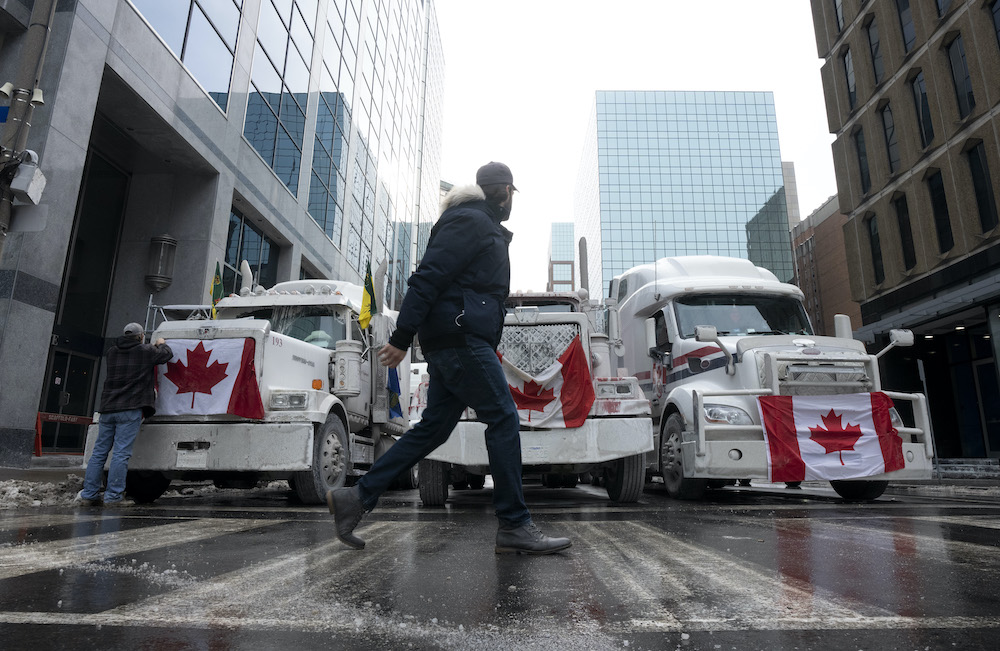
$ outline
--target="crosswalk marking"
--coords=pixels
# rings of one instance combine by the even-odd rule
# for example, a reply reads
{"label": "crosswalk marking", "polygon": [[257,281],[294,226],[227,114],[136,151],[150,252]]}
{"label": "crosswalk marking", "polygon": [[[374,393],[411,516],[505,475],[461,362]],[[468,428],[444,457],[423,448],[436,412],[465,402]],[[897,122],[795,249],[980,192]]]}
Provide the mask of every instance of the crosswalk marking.
{"label": "crosswalk marking", "polygon": [[0,580],[31,573],[67,567],[114,556],[129,554],[216,537],[222,535],[278,524],[279,520],[237,519],[202,519],[88,535],[62,540],[21,545],[5,550],[0,561]]}

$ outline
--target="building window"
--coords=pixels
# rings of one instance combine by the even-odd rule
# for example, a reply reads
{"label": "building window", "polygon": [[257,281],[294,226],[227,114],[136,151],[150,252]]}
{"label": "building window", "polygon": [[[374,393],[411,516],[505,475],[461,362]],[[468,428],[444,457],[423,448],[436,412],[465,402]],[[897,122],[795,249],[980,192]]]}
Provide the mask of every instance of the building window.
{"label": "building window", "polygon": [[991,7],[992,14],[995,31],[997,38],[998,46],[1000,46],[1000,0],[994,0]]}
{"label": "building window", "polygon": [[969,115],[975,106],[975,102],[970,75],[966,59],[963,40],[960,34],[948,47],[948,54],[957,98],[960,117],[964,118]]}
{"label": "building window", "polygon": [[884,75],[884,67],[882,55],[880,49],[880,42],[877,24],[874,20],[867,26],[867,31],[875,82],[876,84],[881,83]]}
{"label": "building window", "polygon": [[860,178],[861,182],[862,193],[867,194],[871,187],[871,183],[869,166],[864,135],[862,130],[858,130],[854,135],[854,139],[857,153]]}
{"label": "building window", "polygon": [[297,194],[305,127],[305,119],[316,16],[316,3],[309,0],[279,1],[276,6],[272,0],[261,0],[258,24],[257,46],[254,54],[247,111],[244,127],[244,135],[293,194]]}
{"label": "building window", "polygon": [[923,149],[928,147],[934,138],[934,131],[931,119],[929,103],[923,73],[919,72],[911,83],[911,87],[914,99],[917,120]]}
{"label": "building window", "polygon": [[887,104],[880,112],[882,121],[890,173],[894,174],[899,170],[900,162],[899,148],[895,128],[891,106]]}
{"label": "building window", "polygon": [[911,8],[909,0],[896,0],[897,10],[901,28],[905,52],[909,53],[914,48],[916,37]]}
{"label": "building window", "polygon": [[136,8],[223,111],[227,109],[236,42],[240,21],[242,0],[174,0],[167,2],[160,0],[132,0]]}
{"label": "building window", "polygon": [[875,285],[881,284],[885,278],[881,247],[878,226],[877,217],[873,215],[867,219],[868,232],[874,275]]}
{"label": "building window", "polygon": [[998,224],[998,214],[984,145],[980,141],[976,146],[970,149],[967,153],[976,199],[982,231],[987,232],[995,228]]}
{"label": "building window", "polygon": [[278,246],[266,236],[236,208],[232,208],[223,271],[223,294],[237,293],[242,282],[239,270],[242,260],[246,260],[250,266],[254,277],[254,284],[270,289],[277,281]]}
{"label": "building window", "polygon": [[855,73],[853,63],[853,59],[851,51],[847,49],[842,58],[846,83],[847,84],[849,107],[852,111],[855,108],[857,100]]}
{"label": "building window", "polygon": [[931,202],[940,253],[945,253],[953,248],[954,244],[953,235],[950,222],[950,216],[941,173],[937,171],[927,178],[927,184]]}
{"label": "building window", "polygon": [[936,0],[937,12],[939,17],[943,16],[949,9],[952,3],[952,0]]}
{"label": "building window", "polygon": [[844,21],[843,4],[843,0],[833,0],[835,16],[836,17],[837,31],[839,32],[843,30],[845,22]]}
{"label": "building window", "polygon": [[898,229],[899,231],[903,256],[904,264],[906,270],[912,269],[916,264],[916,258],[909,213],[907,201],[904,194],[892,201],[893,206],[896,213]]}

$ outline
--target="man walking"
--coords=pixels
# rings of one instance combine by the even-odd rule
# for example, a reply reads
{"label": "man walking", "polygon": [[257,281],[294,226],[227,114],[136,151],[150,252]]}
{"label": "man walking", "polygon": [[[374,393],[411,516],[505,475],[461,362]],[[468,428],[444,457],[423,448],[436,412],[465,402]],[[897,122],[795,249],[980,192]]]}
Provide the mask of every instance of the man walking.
{"label": "man walking", "polygon": [[402,304],[396,330],[378,354],[381,364],[395,368],[405,357],[414,337],[418,335],[430,378],[426,405],[419,423],[387,451],[353,487],[331,490],[326,497],[341,542],[360,550],[366,543],[353,533],[366,511],[372,510],[393,480],[446,441],[467,406],[487,425],[485,436],[494,486],[493,500],[498,523],[495,553],[551,554],[571,547],[570,539],[545,536],[532,521],[522,493],[522,466],[518,414],[497,354],[505,313],[504,302],[509,292],[510,269],[508,249],[512,234],[500,224],[509,218],[515,189],[510,168],[494,161],[477,170],[476,185],[456,188],[444,198],[444,211],[432,230],[423,259],[411,278]]}
{"label": "man walking", "polygon": [[98,505],[102,501],[99,495],[104,464],[111,452],[111,460],[106,489],[103,500],[105,506],[117,506],[123,504],[128,462],[143,418],[153,415],[155,398],[155,366],[170,361],[173,352],[161,337],[152,345],[144,343],[145,336],[143,328],[139,323],[130,323],[124,327],[123,334],[107,352],[107,372],[100,403],[99,433],[86,469],[83,489],[78,495],[78,502],[88,506]]}

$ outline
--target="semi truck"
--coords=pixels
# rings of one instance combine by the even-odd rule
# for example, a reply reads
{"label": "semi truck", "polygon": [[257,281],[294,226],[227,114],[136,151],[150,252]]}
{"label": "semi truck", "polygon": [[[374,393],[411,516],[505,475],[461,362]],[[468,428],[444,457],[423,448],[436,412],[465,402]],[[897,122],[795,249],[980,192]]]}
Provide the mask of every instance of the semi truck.
{"label": "semi truck", "polygon": [[[388,340],[397,313],[388,310],[373,315],[369,327],[362,329],[359,323],[363,287],[347,282],[330,280],[303,280],[280,283],[269,289],[254,285],[248,266],[244,265],[244,285],[239,294],[221,299],[216,306],[217,319],[164,321],[152,332],[151,339],[164,338],[175,354],[171,361],[157,368],[157,413],[142,424],[129,465],[126,493],[140,503],[156,500],[174,479],[209,480],[222,487],[252,487],[262,480],[286,479],[304,504],[324,504],[326,491],[354,482],[407,430],[410,378],[408,360],[397,369],[395,385],[373,354]],[[97,423],[89,428],[84,463],[90,457],[97,434]],[[404,486],[416,481],[413,471],[400,481]]]}
{"label": "semi truck", "polygon": [[[519,412],[523,468],[526,475],[539,475],[548,487],[575,487],[581,475],[599,477],[606,486],[610,499],[617,502],[637,502],[645,482],[645,455],[654,449],[650,405],[636,378],[616,375],[611,364],[611,349],[622,345],[600,330],[597,317],[604,312],[585,289],[577,292],[514,292],[506,301],[507,313],[498,352]],[[467,410],[447,441],[419,464],[420,496],[424,505],[441,505],[448,499],[449,488],[482,488],[489,466],[483,423],[478,422],[473,409]],[[612,308],[606,318],[617,322],[617,316]]]}
{"label": "semi truck", "polygon": [[[912,345],[912,334],[902,329],[889,332],[890,344],[877,354],[869,354],[863,343],[853,338],[850,318],[837,314],[835,336],[815,336],[804,307],[802,290],[747,260],[716,256],[667,257],[630,269],[610,282],[610,300],[618,306],[624,350],[617,363],[638,379],[652,406],[655,446],[646,466],[650,478],[661,477],[669,495],[684,499],[700,499],[707,488],[720,487],[741,480],[809,480],[830,478],[833,489],[846,500],[870,500],[881,496],[891,479],[930,479],[934,454],[926,400],[922,394],[887,391],[881,386],[879,360],[891,347]],[[835,409],[817,422],[813,441],[771,431],[792,426],[777,419],[766,428],[768,409],[780,402],[789,408],[810,405],[870,405],[863,419],[886,420],[878,441],[885,454],[881,465],[859,462],[863,431],[857,423],[835,421]],[[815,451],[821,461],[832,461],[828,470],[818,470],[802,461]],[[785,463],[795,455],[800,477],[790,473]],[[848,432],[837,438],[822,427],[825,423]],[[829,457],[815,442],[823,442],[839,454]],[[791,451],[777,447],[782,440],[790,443]]]}

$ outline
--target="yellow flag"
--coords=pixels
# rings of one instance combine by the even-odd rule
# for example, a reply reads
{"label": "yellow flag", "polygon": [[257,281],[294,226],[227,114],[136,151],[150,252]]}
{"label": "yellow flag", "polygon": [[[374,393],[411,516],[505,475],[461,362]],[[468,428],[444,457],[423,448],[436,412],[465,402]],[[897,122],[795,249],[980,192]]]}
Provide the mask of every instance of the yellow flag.
{"label": "yellow flag", "polygon": [[212,298],[212,311],[211,315],[213,320],[217,318],[216,307],[217,302],[223,298],[223,291],[220,266],[218,262],[217,263],[216,268],[211,288]]}
{"label": "yellow flag", "polygon": [[370,265],[370,260],[367,264],[367,269],[364,284],[364,290],[361,311],[359,317],[359,326],[363,329],[367,328],[371,319],[372,315],[376,314],[378,311]]}

